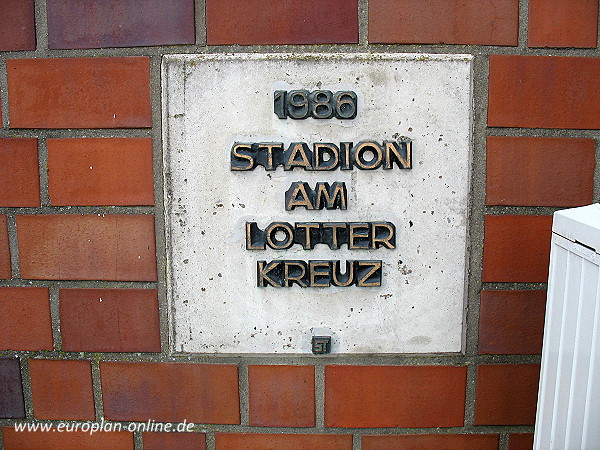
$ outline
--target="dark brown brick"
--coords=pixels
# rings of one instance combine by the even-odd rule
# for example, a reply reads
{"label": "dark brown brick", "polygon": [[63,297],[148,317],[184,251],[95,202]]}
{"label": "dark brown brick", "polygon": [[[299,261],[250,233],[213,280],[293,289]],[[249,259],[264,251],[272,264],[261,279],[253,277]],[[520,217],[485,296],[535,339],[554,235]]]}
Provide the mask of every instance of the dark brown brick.
{"label": "dark brown brick", "polygon": [[0,331],[0,350],[32,351],[53,349],[53,341],[48,288],[26,287],[0,287]]}
{"label": "dark brown brick", "polygon": [[151,126],[150,81],[149,57],[116,57],[112,58],[98,57],[96,58],[18,59],[7,60],[9,94],[10,128],[138,128]]}
{"label": "dark brown brick", "polygon": [[159,352],[161,348],[157,291],[153,289],[60,289],[60,317],[63,351],[110,352]]}
{"label": "dark brown brick", "polygon": [[79,0],[75,2],[67,0],[47,0],[49,47],[53,49],[70,49],[171,45],[195,43],[194,11],[194,0]]}
{"label": "dark brown brick", "polygon": [[547,282],[551,236],[552,216],[486,215],[485,220],[483,274],[483,282]]}
{"label": "dark brown brick", "polygon": [[206,441],[205,434],[201,433],[184,433],[162,432],[158,433],[152,432],[143,432],[143,450],[206,450]]}
{"label": "dark brown brick", "polygon": [[288,450],[352,450],[352,435],[320,435],[312,434],[308,435],[294,434],[274,434],[216,433],[215,437],[216,445],[216,450],[279,450],[283,449]]}
{"label": "dark brown brick", "polygon": [[481,298],[479,336],[479,354],[541,354],[543,335],[546,298],[546,291],[481,291]]}
{"label": "dark brown brick", "polygon": [[0,358],[0,419],[15,418],[26,418],[23,394],[19,358]]}
{"label": "dark brown brick", "polygon": [[10,252],[7,223],[7,219],[5,215],[0,215],[0,279],[10,279],[12,275]]}
{"label": "dark brown brick", "polygon": [[501,365],[478,365],[476,393],[475,418],[475,425],[533,425],[535,421],[540,365],[535,364],[505,364]]}
{"label": "dark brown brick", "polygon": [[60,206],[67,205],[154,205],[152,138],[79,138],[77,139],[48,139],[49,194],[52,205]]}
{"label": "dark brown brick", "polygon": [[509,434],[509,443],[508,450],[532,450],[533,446],[534,435],[531,433],[524,433],[520,434]]}
{"label": "dark brown brick", "polygon": [[154,215],[91,215],[29,215],[17,216],[17,229],[21,267],[21,274],[24,279],[101,280],[146,281],[157,281],[154,226]]}
{"label": "dark brown brick", "polygon": [[310,427],[315,425],[315,391],[314,366],[255,365],[249,366],[249,384],[250,426],[299,427]]}
{"label": "dark brown brick", "polygon": [[[119,432],[100,432],[94,433],[78,431],[48,432],[41,431],[29,432],[18,432],[12,427],[3,427],[4,445],[5,450],[103,450],[134,450],[133,433],[125,431]],[[68,424],[64,430],[69,430],[72,424]]]}
{"label": "dark brown brick", "polygon": [[90,361],[31,359],[29,362],[34,413],[35,419],[76,420],[95,420],[95,415],[92,381],[91,366]]}
{"label": "dark brown brick", "polygon": [[595,48],[597,44],[598,20],[598,0],[529,0],[528,43],[529,47],[564,47]]}
{"label": "dark brown brick", "polygon": [[329,427],[444,427],[463,426],[466,384],[466,368],[447,366],[361,366],[341,365],[339,366],[327,366],[325,370],[325,425]]}
{"label": "dark brown brick", "polygon": [[[595,141],[591,139],[533,137],[508,137],[492,136],[487,138],[487,172],[486,205],[545,206],[580,206],[592,203],[595,160]],[[566,159],[565,154],[570,155]]]}
{"label": "dark brown brick", "polygon": [[208,364],[141,363],[105,362],[100,364],[101,372],[104,412],[107,419],[118,421],[141,421],[154,420],[158,422],[176,422],[201,423],[240,424],[238,385],[238,371],[236,365]]}
{"label": "dark brown brick", "polygon": [[597,83],[600,78],[600,58],[583,57],[530,56],[514,55],[491,55],[490,60],[488,123],[491,127],[555,128],[582,129],[600,129],[600,90]]}
{"label": "dark brown brick", "polygon": [[386,436],[364,436],[362,439],[362,450],[440,450],[497,450],[499,443],[499,436],[491,434],[481,435],[449,435],[438,434],[434,435],[408,435]]}
{"label": "dark brown brick", "polygon": [[31,138],[0,138],[0,158],[3,162],[0,166],[0,207],[33,207],[40,206],[40,187],[38,161],[37,139]]}
{"label": "dark brown brick", "polygon": [[206,0],[207,41],[209,45],[218,45],[239,44],[243,45],[264,44],[315,44],[358,43],[358,7],[357,0],[304,0],[300,2],[293,0]]}
{"label": "dark brown brick", "polygon": [[35,23],[34,0],[2,0],[0,3],[0,51],[36,50]]}
{"label": "dark brown brick", "polygon": [[442,43],[449,44],[501,45],[517,46],[518,42],[518,20],[519,4],[518,0],[498,0],[494,2],[483,2],[479,0],[369,0],[369,41],[373,43],[436,44]]}

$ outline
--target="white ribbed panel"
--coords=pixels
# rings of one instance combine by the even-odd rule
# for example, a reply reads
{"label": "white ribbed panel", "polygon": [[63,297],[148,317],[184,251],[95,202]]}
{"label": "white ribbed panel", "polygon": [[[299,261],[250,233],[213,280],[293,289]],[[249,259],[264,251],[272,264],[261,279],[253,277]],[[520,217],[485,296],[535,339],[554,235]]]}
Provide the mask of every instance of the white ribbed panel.
{"label": "white ribbed panel", "polygon": [[600,450],[600,344],[600,254],[553,232],[542,362],[534,444],[535,450]]}

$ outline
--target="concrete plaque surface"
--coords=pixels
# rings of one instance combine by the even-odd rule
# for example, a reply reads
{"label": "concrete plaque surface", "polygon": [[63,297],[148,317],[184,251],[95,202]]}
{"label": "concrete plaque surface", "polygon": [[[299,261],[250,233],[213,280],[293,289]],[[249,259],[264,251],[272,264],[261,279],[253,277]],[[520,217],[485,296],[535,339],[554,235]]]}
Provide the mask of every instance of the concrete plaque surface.
{"label": "concrete plaque surface", "polygon": [[[168,297],[170,304],[171,346],[175,352],[223,353],[311,353],[311,336],[332,336],[331,353],[405,353],[458,352],[462,350],[466,286],[468,215],[471,161],[472,57],[466,55],[364,54],[165,55],[163,62],[163,126]],[[281,143],[286,150],[291,143],[304,142],[312,149],[315,143],[357,143],[364,142],[410,142],[412,149],[412,169],[401,169],[306,171],[301,168],[266,170],[261,166],[245,171],[231,170],[232,147],[237,143]],[[390,222],[396,227],[396,248],[349,249],[346,244],[335,250],[322,243],[309,250],[298,244],[286,249],[247,250],[246,223],[255,222],[262,230],[273,222],[341,222]],[[257,263],[276,260],[329,261],[366,260],[382,262],[381,286],[257,287]],[[353,119],[280,119],[274,112],[274,92],[280,90],[305,90],[354,91],[357,96],[357,116]],[[347,209],[326,210],[286,209],[285,194],[294,182],[305,182],[314,189],[317,182],[344,183],[347,189]]]}

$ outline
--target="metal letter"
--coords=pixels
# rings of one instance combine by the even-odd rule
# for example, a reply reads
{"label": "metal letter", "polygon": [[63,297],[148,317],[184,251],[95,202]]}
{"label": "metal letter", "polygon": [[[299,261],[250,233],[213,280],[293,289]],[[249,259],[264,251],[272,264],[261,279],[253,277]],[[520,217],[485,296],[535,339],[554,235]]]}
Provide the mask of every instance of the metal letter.
{"label": "metal letter", "polygon": [[[275,287],[282,287],[282,271],[280,265],[280,261],[272,261],[268,263],[265,261],[257,261],[257,287],[266,287],[268,283],[268,285]],[[269,278],[269,272],[273,272],[273,278]]]}
{"label": "metal letter", "polygon": [[[282,250],[290,248],[294,242],[294,232],[290,224],[286,222],[273,222],[265,229],[266,237],[266,241],[270,248],[277,250]],[[286,234],[286,238],[283,240],[278,240],[275,235],[279,231],[280,231]]]}
{"label": "metal letter", "polygon": [[355,267],[354,261],[346,261],[346,268],[345,273],[343,278],[340,270],[341,262],[337,260],[333,262],[332,283],[334,286],[345,287],[350,286],[356,283],[355,274]]}
{"label": "metal letter", "polygon": [[314,204],[314,208],[319,210],[323,209],[323,205],[328,210],[340,209],[345,211],[347,208],[347,192],[345,182],[334,182],[331,187],[327,182],[318,182],[316,185],[316,199]]}
{"label": "metal letter", "polygon": [[[331,278],[331,261],[309,261],[310,287],[329,287]],[[324,277],[321,284],[318,282],[317,277]],[[327,268],[326,271],[319,271],[318,268]]]}
{"label": "metal letter", "polygon": [[306,143],[291,143],[284,154],[284,170],[291,170],[295,167],[302,167],[306,170],[311,171],[313,170],[313,163],[312,165],[313,157],[312,152]]}
{"label": "metal letter", "polygon": [[260,229],[255,222],[246,222],[246,250],[265,250],[265,232]]}
{"label": "metal letter", "polygon": [[[321,242],[320,235],[320,225],[317,223],[295,223],[296,232],[295,239],[295,243],[300,243],[305,250],[312,250],[314,247],[314,245]],[[316,229],[316,233],[312,231]],[[315,239],[311,239],[314,235]]]}
{"label": "metal letter", "polygon": [[287,212],[298,207],[304,207],[308,210],[313,210],[314,199],[315,195],[313,190],[309,187],[308,183],[298,182],[294,182],[286,192],[285,195],[285,208]]}
{"label": "metal letter", "polygon": [[[353,150],[354,158],[354,162],[360,169],[367,170],[373,170],[379,168],[383,161],[383,150],[381,146],[376,142],[360,142]],[[369,161],[364,160],[364,153],[368,151],[374,153],[375,157]]]}
{"label": "metal letter", "polygon": [[376,249],[382,246],[384,246],[390,249],[396,249],[396,228],[392,223],[388,222],[371,222],[372,234],[372,248]]}
{"label": "metal letter", "polygon": [[306,279],[307,271],[306,262],[298,260],[294,260],[290,261],[283,261],[284,267],[284,287],[291,287],[295,283],[299,285],[300,287],[305,288],[307,287]]}
{"label": "metal letter", "polygon": [[252,144],[240,143],[236,143],[232,146],[231,153],[231,157],[230,166],[232,171],[242,171],[253,170],[257,164],[255,158],[256,152]]}
{"label": "metal letter", "polygon": [[[337,168],[339,164],[339,148],[331,143],[316,143],[313,145],[314,159],[314,170],[321,171],[326,171],[333,170]],[[324,155],[328,155],[329,159],[325,161],[323,157]]]}
{"label": "metal letter", "polygon": [[384,169],[392,169],[394,163],[401,169],[412,169],[412,142],[410,141],[397,142],[389,141],[384,141],[385,153]]}
{"label": "metal letter", "polygon": [[[348,249],[370,249],[370,240],[371,240],[369,223],[349,223],[349,236]],[[361,245],[357,245],[357,241],[363,241]]]}
{"label": "metal letter", "polygon": [[357,261],[358,266],[357,270],[358,280],[358,287],[372,287],[381,286],[382,268],[382,261]]}
{"label": "metal letter", "polygon": [[322,223],[321,243],[324,243],[328,245],[330,249],[335,250],[339,249],[342,244],[348,244],[348,227],[347,223],[334,223]]}

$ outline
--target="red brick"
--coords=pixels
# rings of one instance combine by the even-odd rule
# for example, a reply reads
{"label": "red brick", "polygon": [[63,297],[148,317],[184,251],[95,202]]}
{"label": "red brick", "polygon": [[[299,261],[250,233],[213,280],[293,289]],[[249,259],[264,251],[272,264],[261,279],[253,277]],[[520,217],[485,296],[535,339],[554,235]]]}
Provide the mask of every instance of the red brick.
{"label": "red brick", "polygon": [[499,443],[499,435],[485,434],[487,435],[409,435],[387,436],[364,436],[362,440],[362,450],[396,450],[400,449],[405,450],[462,450],[466,449],[473,450],[497,450]]}
{"label": "red brick", "polygon": [[91,368],[91,363],[87,361],[55,360],[31,359],[29,363],[35,419],[78,420],[95,420],[95,415]]}
{"label": "red brick", "polygon": [[62,350],[67,351],[108,352],[160,352],[161,348],[157,290],[152,289],[60,289],[60,318],[62,338]]}
{"label": "red brick", "polygon": [[521,434],[509,434],[509,443],[508,450],[532,450],[533,446],[534,435],[529,433],[525,433]]}
{"label": "red brick", "polygon": [[479,334],[479,354],[541,354],[543,336],[546,298],[546,291],[481,291],[481,298]]}
{"label": "red brick", "polygon": [[0,51],[36,50],[35,22],[34,0],[2,0],[0,3]]}
{"label": "red brick", "polygon": [[536,364],[506,364],[502,365],[478,365],[476,393],[475,418],[475,425],[533,425],[535,421],[540,365]]}
{"label": "red brick", "polygon": [[293,0],[206,0],[207,41],[209,45],[218,45],[239,44],[243,45],[262,44],[313,44],[358,43],[358,0],[305,0],[301,2]]}
{"label": "red brick", "polygon": [[11,128],[138,128],[151,126],[150,83],[149,57],[121,57],[107,58],[96,58],[20,59],[7,60],[10,120]]}
{"label": "red brick", "polygon": [[476,0],[369,0],[369,42],[374,43],[472,44],[481,45],[505,45],[516,46],[518,42],[518,0],[498,0],[494,2],[484,2]]}
{"label": "red brick", "polygon": [[0,350],[32,351],[53,349],[53,341],[48,288],[24,287],[0,287],[0,331]]}
{"label": "red brick", "polygon": [[[595,160],[595,141],[591,139],[529,137],[506,137],[492,136],[487,138],[487,176],[486,205],[553,206],[580,206],[592,203]],[[566,159],[565,154],[570,155]]]}
{"label": "red brick", "polygon": [[252,365],[249,368],[249,386],[250,426],[301,427],[308,427],[315,426],[315,391],[314,366]]}
{"label": "red brick", "polygon": [[9,240],[8,236],[7,219],[5,215],[0,215],[0,279],[9,279],[12,277],[12,273],[10,255]]}
{"label": "red brick", "polygon": [[529,47],[566,47],[595,48],[597,44],[598,18],[598,0],[529,0],[528,43]]}
{"label": "red brick", "polygon": [[215,437],[216,445],[216,450],[279,450],[283,449],[288,450],[352,450],[352,435],[317,435],[313,434],[309,435],[291,434],[274,434],[216,433]]}
{"label": "red brick", "polygon": [[0,138],[0,158],[3,162],[0,166],[0,207],[33,207],[40,206],[40,188],[38,158],[37,139],[31,138]]}
{"label": "red brick", "polygon": [[143,435],[143,449],[146,450],[206,450],[206,443],[205,434],[197,433],[181,433],[163,432],[159,433],[149,432],[145,432]]}
{"label": "red brick", "polygon": [[52,205],[60,206],[67,205],[154,205],[153,170],[152,138],[80,138],[78,139],[48,139],[48,150],[49,193]]}
{"label": "red brick", "polygon": [[488,126],[501,127],[591,129],[600,129],[600,90],[597,83],[600,78],[600,58],[581,57],[530,56],[508,55],[491,55],[490,60]]}
{"label": "red brick", "polygon": [[26,418],[20,368],[20,363],[18,358],[0,358],[0,419],[13,418]]}
{"label": "red brick", "polygon": [[546,282],[548,278],[548,271],[551,236],[552,216],[486,215],[485,221],[483,271],[483,282]]}
{"label": "red brick", "polygon": [[155,252],[154,215],[27,215],[16,217],[22,278],[29,279],[157,281]]}
{"label": "red brick", "polygon": [[53,49],[69,49],[166,45],[195,44],[194,0],[79,0],[75,2],[68,0],[47,0],[49,47]]}
{"label": "red brick", "polygon": [[[12,425],[11,427],[3,427],[4,445],[5,450],[35,450],[39,449],[48,450],[134,450],[133,433],[125,431],[119,432],[101,432],[90,434],[90,432],[75,431],[65,432],[46,432],[42,431],[28,432],[17,432]],[[65,430],[70,430],[75,425],[71,424],[67,424]]]}
{"label": "red brick", "polygon": [[361,366],[341,365],[339,366],[327,366],[325,372],[325,425],[329,427],[444,427],[463,426],[466,382],[466,368],[446,366]]}
{"label": "red brick", "polygon": [[140,421],[155,420],[159,422],[172,422],[205,423],[240,424],[239,408],[238,371],[236,365],[206,364],[147,363],[134,363],[106,362],[101,364],[102,391],[105,416],[110,420],[121,421]]}

